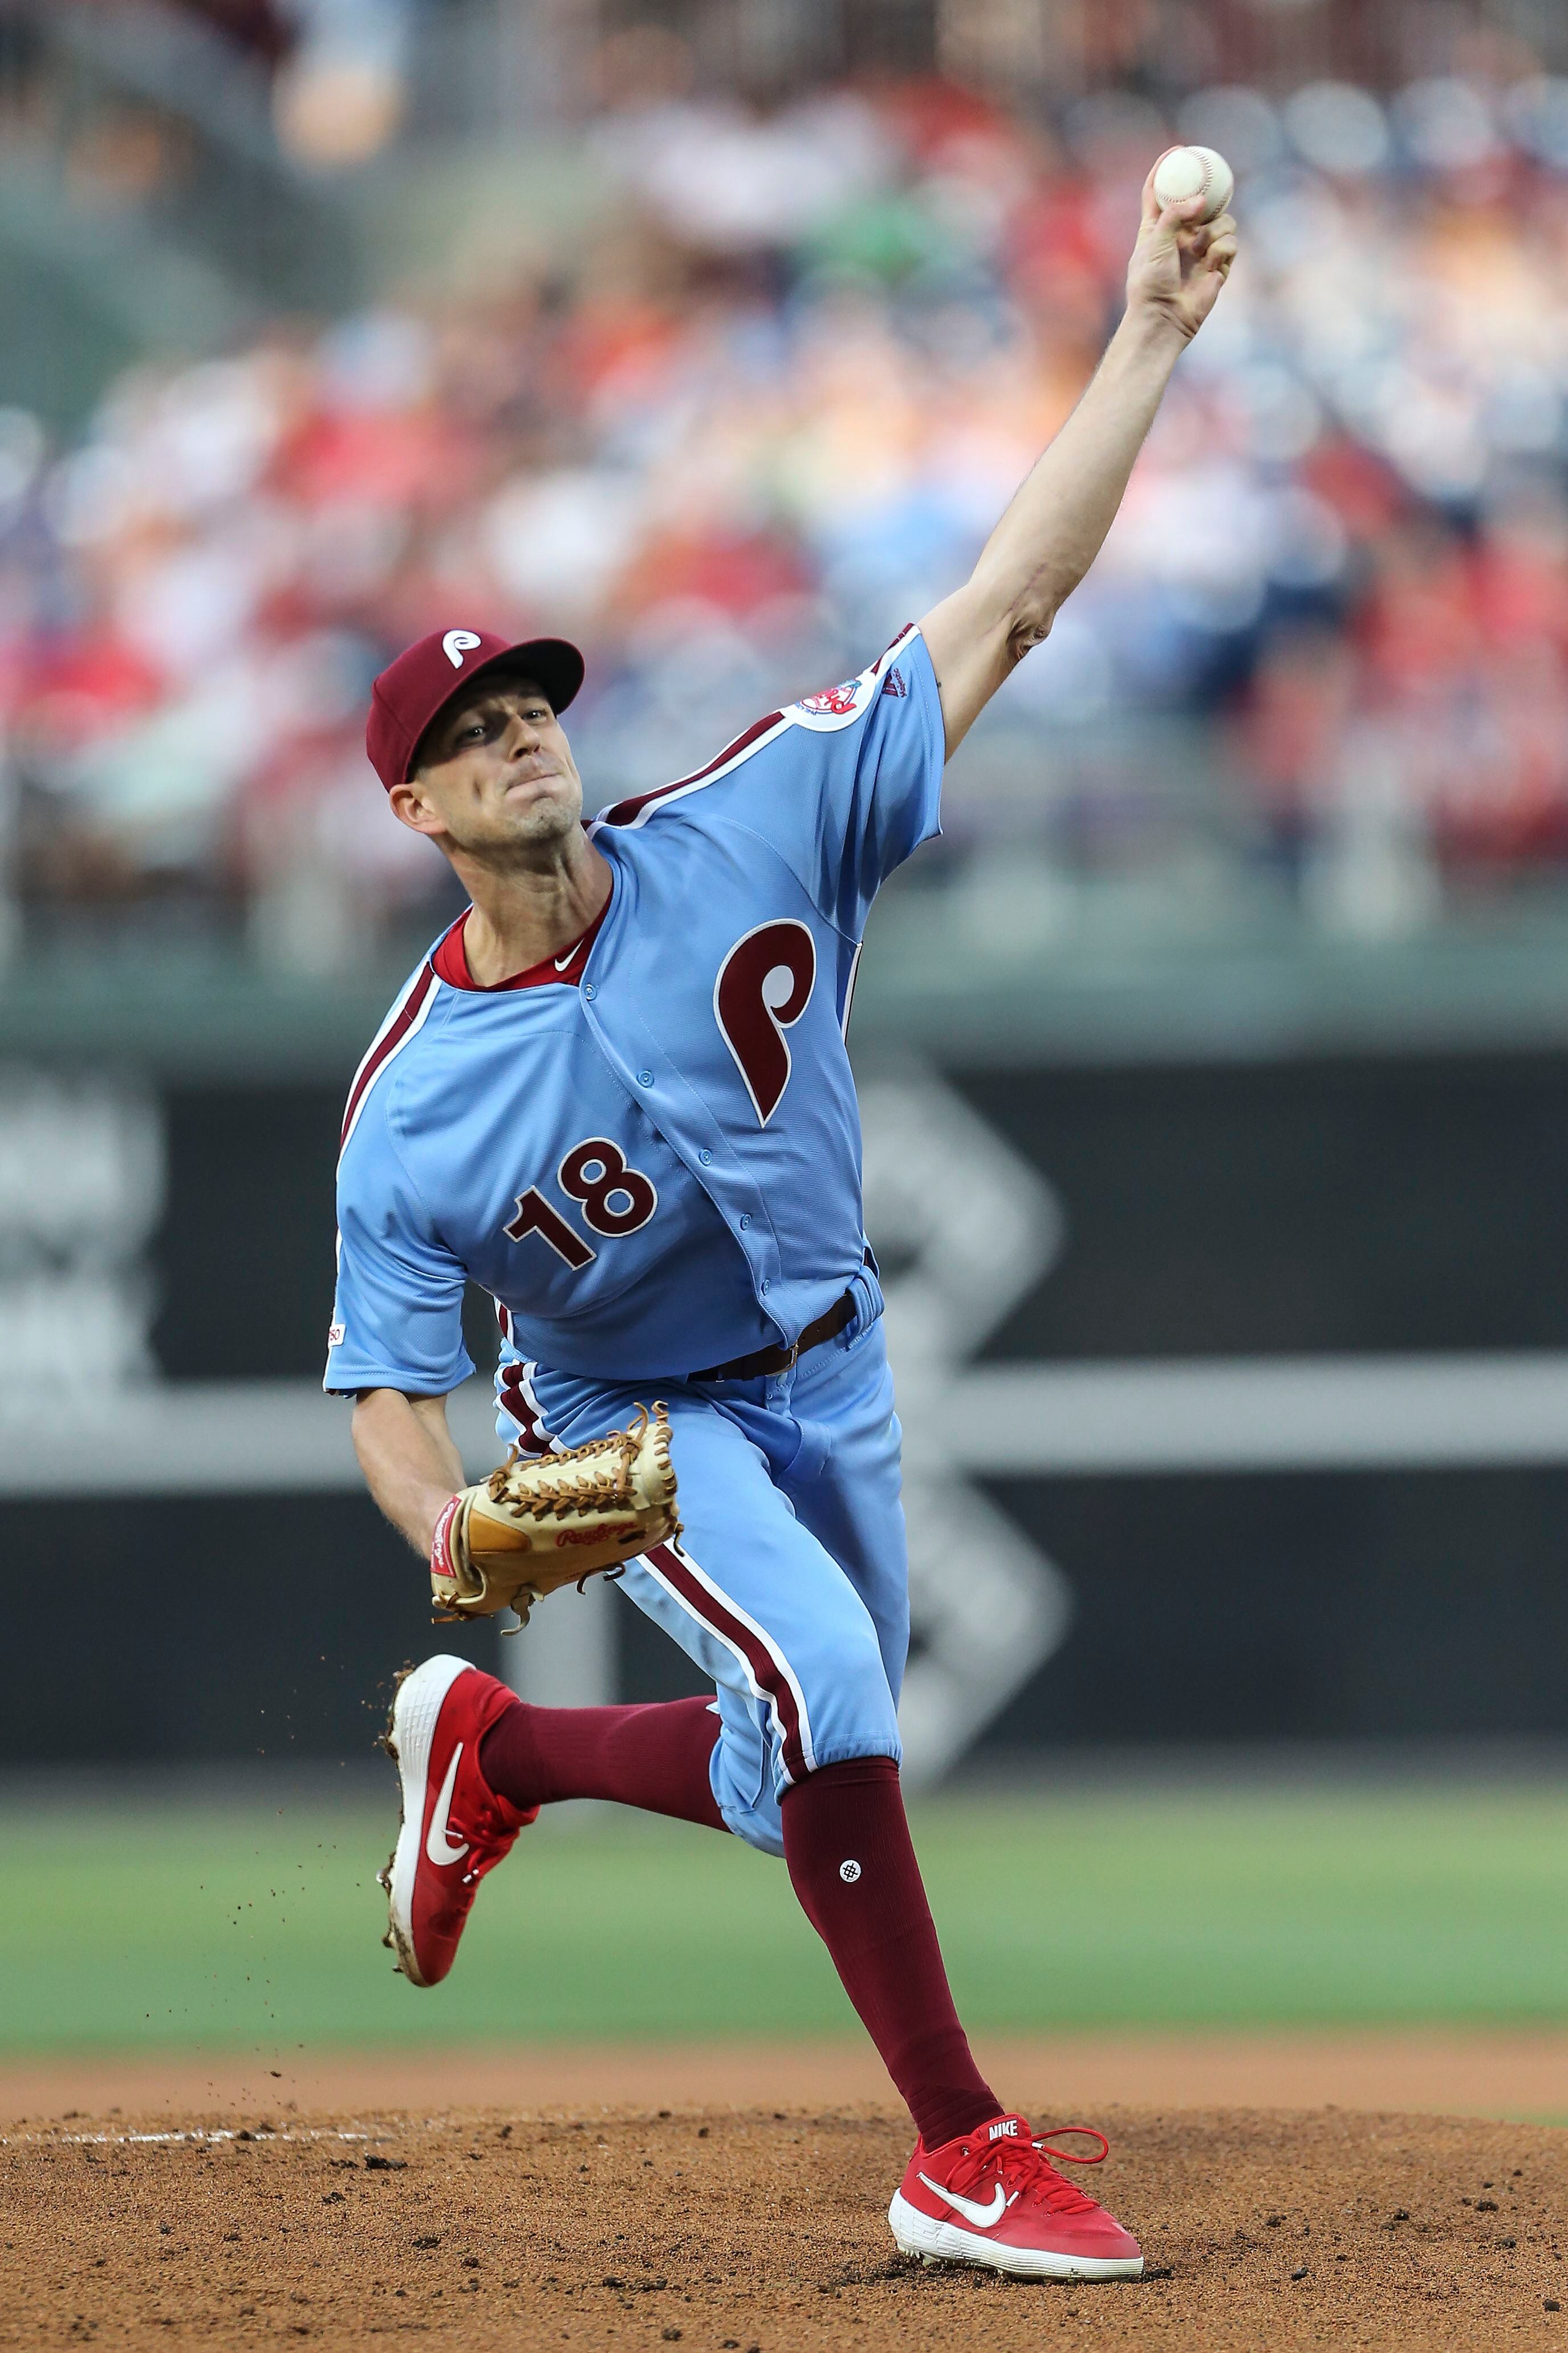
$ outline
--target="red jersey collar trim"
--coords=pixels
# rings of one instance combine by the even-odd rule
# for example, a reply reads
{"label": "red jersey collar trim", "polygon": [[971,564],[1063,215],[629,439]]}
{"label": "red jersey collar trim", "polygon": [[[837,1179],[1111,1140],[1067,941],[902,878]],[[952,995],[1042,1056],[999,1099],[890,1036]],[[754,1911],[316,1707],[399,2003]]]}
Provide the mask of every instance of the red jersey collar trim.
{"label": "red jersey collar trim", "polygon": [[578,940],[558,956],[545,958],[523,971],[493,984],[479,984],[471,977],[463,937],[469,910],[465,910],[439,942],[428,961],[437,978],[456,988],[476,994],[495,994],[552,985],[575,987],[581,981],[590,950],[606,916],[609,901]]}

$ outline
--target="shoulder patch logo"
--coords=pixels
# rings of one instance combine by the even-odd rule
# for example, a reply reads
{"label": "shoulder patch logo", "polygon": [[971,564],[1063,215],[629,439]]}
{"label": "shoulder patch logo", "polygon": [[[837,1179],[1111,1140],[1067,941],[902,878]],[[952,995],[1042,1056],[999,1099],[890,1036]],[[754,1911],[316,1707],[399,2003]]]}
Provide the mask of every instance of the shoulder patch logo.
{"label": "shoulder patch logo", "polygon": [[454,669],[461,670],[467,653],[479,648],[481,640],[476,633],[464,629],[454,629],[447,632],[442,640],[443,650]]}
{"label": "shoulder patch logo", "polygon": [[881,690],[883,694],[897,697],[906,697],[908,692],[907,686],[898,667],[894,665],[888,672]]}
{"label": "shoulder patch logo", "polygon": [[852,679],[836,686],[802,697],[795,707],[803,712],[815,716],[841,716],[852,712],[856,709],[857,698],[863,682],[860,679]]}

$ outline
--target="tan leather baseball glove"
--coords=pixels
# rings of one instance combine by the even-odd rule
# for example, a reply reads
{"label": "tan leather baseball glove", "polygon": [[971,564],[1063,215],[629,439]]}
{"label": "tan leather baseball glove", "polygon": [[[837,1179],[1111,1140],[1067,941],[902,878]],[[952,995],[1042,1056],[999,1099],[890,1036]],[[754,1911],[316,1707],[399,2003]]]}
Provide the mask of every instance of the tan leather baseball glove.
{"label": "tan leather baseball glove", "polygon": [[515,1451],[485,1481],[459,1492],[444,1511],[435,1531],[431,1558],[432,1598],[438,1619],[487,1617],[510,1607],[525,1621],[532,1603],[561,1586],[619,1566],[653,1545],[679,1535],[667,1409],[656,1401],[651,1412],[640,1406],[629,1428],[566,1451],[521,1460]]}

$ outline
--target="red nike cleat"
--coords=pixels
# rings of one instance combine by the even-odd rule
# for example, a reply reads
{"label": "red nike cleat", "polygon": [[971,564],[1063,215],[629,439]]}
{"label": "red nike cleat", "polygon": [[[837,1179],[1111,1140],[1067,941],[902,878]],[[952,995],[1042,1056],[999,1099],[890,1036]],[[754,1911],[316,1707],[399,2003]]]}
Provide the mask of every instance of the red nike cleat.
{"label": "red nike cleat", "polygon": [[1061,2127],[1062,2133],[1091,2132],[1101,2145],[1097,2155],[1079,2159],[1035,2139],[1024,2118],[1010,2114],[930,2151],[920,2142],[888,2216],[900,2250],[929,2263],[947,2261],[983,2265],[1022,2277],[1086,2280],[1138,2277],[1144,2261],[1138,2243],[1104,2209],[1062,2177],[1048,2159],[1098,2164],[1109,2151],[1105,2137],[1086,2126]]}
{"label": "red nike cleat", "polygon": [[448,1974],[480,1879],[507,1856],[520,1830],[535,1820],[539,1809],[521,1810],[490,1789],[479,1767],[481,1737],[516,1700],[504,1684],[454,1655],[437,1655],[405,1675],[396,1693],[385,1745],[399,1767],[403,1813],[396,1846],[379,1879],[389,1895],[389,1944],[397,1951],[399,1969],[415,1986],[433,1987]]}

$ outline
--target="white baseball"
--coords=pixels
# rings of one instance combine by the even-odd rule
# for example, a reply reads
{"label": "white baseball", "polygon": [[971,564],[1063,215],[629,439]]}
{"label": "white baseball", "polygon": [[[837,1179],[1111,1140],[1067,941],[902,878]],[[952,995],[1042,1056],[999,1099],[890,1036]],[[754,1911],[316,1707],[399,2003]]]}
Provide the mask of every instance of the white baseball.
{"label": "white baseball", "polygon": [[1197,218],[1207,223],[1226,210],[1234,191],[1234,175],[1230,166],[1215,150],[1195,144],[1172,148],[1158,161],[1153,182],[1153,194],[1163,207],[1201,194],[1205,206]]}

